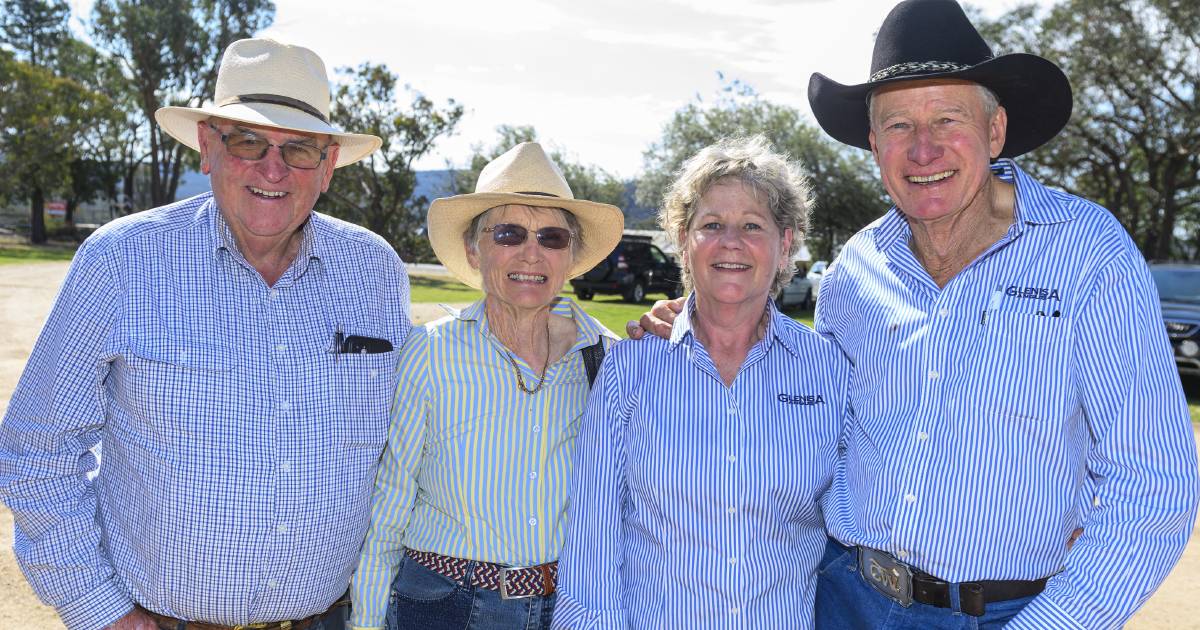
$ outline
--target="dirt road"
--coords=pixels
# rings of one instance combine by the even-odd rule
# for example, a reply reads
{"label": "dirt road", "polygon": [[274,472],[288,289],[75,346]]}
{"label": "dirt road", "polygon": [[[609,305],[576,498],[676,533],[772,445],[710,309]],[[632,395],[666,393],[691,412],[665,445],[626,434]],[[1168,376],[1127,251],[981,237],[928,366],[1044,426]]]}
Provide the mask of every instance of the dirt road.
{"label": "dirt road", "polygon": [[[6,410],[10,396],[67,268],[67,263],[32,263],[0,266],[0,416]],[[1156,594],[1126,627],[1137,630],[1159,630],[1200,629],[1200,528],[1197,528],[1179,564]],[[0,594],[0,630],[58,630],[63,628],[52,611],[38,602],[18,569],[12,553],[13,527],[11,514],[0,506]],[[423,322],[440,316],[444,313],[433,304],[418,304],[413,309],[414,320]],[[1200,449],[1200,433],[1196,442]]]}

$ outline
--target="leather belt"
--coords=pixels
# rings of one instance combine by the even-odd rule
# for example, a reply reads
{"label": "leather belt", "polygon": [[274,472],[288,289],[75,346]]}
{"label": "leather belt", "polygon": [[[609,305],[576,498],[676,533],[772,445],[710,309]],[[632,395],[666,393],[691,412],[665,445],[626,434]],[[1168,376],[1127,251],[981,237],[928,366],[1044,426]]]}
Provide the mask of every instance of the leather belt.
{"label": "leather belt", "polygon": [[[528,567],[510,567],[502,565],[464,559],[428,552],[406,549],[406,555],[424,567],[457,582],[461,582],[470,571],[471,584],[478,587],[499,591],[502,599],[513,599],[551,595],[556,591],[557,571],[557,562]],[[474,564],[474,569],[470,570],[470,564]]]}
{"label": "leather belt", "polygon": [[161,630],[307,630],[313,627],[332,611],[340,607],[349,605],[349,599],[343,599],[336,602],[325,611],[300,620],[291,620],[255,623],[229,626],[198,621],[190,621],[182,620],[148,610],[140,606],[136,608],[153,619]]}
{"label": "leather belt", "polygon": [[909,566],[887,553],[862,546],[848,549],[857,550],[860,576],[882,594],[906,607],[914,601],[941,608],[952,608],[951,589],[958,588],[959,608],[963,613],[978,617],[985,613],[986,604],[1037,595],[1044,589],[1047,579],[1027,580],[987,580],[951,583]]}

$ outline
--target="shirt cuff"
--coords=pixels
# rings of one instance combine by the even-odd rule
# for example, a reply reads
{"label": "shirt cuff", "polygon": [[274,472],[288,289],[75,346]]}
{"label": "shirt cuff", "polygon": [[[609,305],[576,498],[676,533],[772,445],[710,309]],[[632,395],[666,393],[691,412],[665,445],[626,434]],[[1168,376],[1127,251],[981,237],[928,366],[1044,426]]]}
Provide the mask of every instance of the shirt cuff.
{"label": "shirt cuff", "polygon": [[1015,618],[1005,625],[1005,630],[1042,630],[1046,628],[1052,628],[1064,630],[1087,630],[1087,626],[1080,623],[1059,606],[1048,594],[1044,593],[1031,601]]}
{"label": "shirt cuff", "polygon": [[67,630],[102,630],[133,610],[134,603],[129,595],[113,578],[109,578],[84,595],[64,606],[56,609]]}

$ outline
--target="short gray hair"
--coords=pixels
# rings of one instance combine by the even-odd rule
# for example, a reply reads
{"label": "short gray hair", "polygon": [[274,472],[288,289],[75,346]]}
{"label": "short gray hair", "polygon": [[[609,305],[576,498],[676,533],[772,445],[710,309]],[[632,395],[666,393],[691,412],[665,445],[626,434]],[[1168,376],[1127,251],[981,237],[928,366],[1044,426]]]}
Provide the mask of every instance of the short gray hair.
{"label": "short gray hair", "polygon": [[[486,219],[492,212],[506,207],[510,205],[526,205],[524,204],[507,204],[491,208],[474,217],[463,234],[464,243],[469,251],[474,254],[478,254],[478,245],[484,229],[487,225]],[[570,251],[573,262],[582,248],[584,238],[582,231],[581,224],[572,212],[559,207],[527,206],[533,208],[542,208],[550,210],[556,210],[561,213],[571,233]]]}
{"label": "short gray hair", "polygon": [[[986,120],[991,120],[1000,105],[998,97],[993,90],[981,84],[976,83],[975,85],[979,90]],[[872,90],[866,97],[866,101],[868,109],[868,121],[870,128],[876,129],[876,118],[873,101],[876,90]]]}
{"label": "short gray hair", "polygon": [[[771,216],[782,237],[783,232],[791,228],[793,235],[791,246],[786,253],[786,268],[776,273],[769,294],[773,296],[789,282],[795,271],[791,261],[802,245],[809,226],[809,216],[813,202],[810,183],[800,163],[772,150],[766,138],[761,135],[745,138],[726,138],[706,147],[682,165],[669,189],[657,221],[675,244],[678,251],[683,253],[686,241],[683,236],[689,228],[699,201],[712,186],[723,180],[732,179],[749,186],[757,193],[765,195]],[[693,280],[690,261],[684,260],[681,266],[685,294],[693,289]]]}

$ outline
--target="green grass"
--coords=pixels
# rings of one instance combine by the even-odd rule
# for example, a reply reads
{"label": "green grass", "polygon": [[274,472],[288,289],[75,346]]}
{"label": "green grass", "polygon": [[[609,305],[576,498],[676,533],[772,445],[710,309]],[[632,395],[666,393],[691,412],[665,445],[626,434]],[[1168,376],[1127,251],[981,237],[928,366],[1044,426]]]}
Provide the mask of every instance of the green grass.
{"label": "green grass", "polygon": [[[625,337],[625,325],[627,321],[639,319],[657,300],[666,298],[662,294],[650,294],[645,302],[638,304],[624,302],[619,295],[598,295],[592,300],[578,300],[568,286],[562,294],[572,298],[583,307],[586,312],[621,337]],[[455,303],[474,302],[482,296],[482,292],[469,288],[452,278],[414,275],[410,277],[412,302]],[[812,311],[789,310],[786,314],[812,327]]]}
{"label": "green grass", "polygon": [[52,244],[44,245],[33,245],[18,243],[0,243],[0,265],[25,263],[43,261],[68,261],[72,259],[76,249],[75,245]]}
{"label": "green grass", "polygon": [[1185,393],[1187,396],[1191,419],[1194,424],[1200,425],[1200,377],[1192,376],[1190,377],[1186,376],[1182,378]]}

